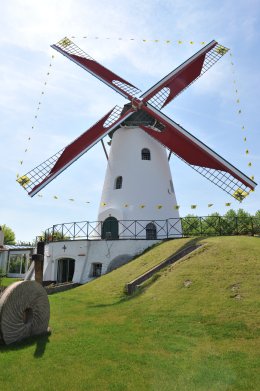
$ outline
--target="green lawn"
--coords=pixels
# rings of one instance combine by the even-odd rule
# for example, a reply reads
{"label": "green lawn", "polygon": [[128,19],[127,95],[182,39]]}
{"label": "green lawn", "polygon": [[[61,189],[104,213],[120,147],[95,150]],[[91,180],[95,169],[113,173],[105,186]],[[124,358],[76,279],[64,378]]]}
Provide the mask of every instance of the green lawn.
{"label": "green lawn", "polygon": [[0,279],[0,286],[6,287],[17,281],[21,281],[21,279],[19,278],[14,278],[4,277]]}
{"label": "green lawn", "polygon": [[90,283],[70,291],[50,296],[52,335],[28,340],[14,346],[0,347],[0,390],[36,390],[54,391],[65,390],[106,390],[213,391],[260,391],[259,295],[260,238],[246,237],[218,237],[200,241],[205,244],[192,255],[161,272],[157,278],[132,298],[125,297],[124,285],[189,242],[189,238],[165,242],[128,264]]}

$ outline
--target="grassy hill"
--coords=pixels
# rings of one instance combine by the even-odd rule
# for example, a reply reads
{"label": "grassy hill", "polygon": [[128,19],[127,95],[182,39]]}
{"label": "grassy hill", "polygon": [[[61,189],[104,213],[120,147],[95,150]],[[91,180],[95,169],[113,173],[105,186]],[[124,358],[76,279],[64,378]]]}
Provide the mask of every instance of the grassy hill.
{"label": "grassy hill", "polygon": [[231,390],[251,391],[260,389],[259,299],[259,278],[260,238],[248,237],[219,237],[198,240],[205,245],[191,255],[164,270],[135,295],[129,299],[124,293],[124,285],[191,241],[186,239],[165,242],[126,265],[84,286],[62,293],[50,296],[52,335],[28,340],[14,346],[0,347],[0,390],[17,390],[98,390],[147,390],[216,391]]}

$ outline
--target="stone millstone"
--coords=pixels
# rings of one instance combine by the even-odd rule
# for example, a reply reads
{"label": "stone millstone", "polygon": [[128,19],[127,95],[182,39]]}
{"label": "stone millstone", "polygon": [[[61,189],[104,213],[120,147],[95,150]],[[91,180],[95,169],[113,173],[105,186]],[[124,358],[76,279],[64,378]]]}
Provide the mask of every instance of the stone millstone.
{"label": "stone millstone", "polygon": [[21,340],[28,337],[42,334],[47,332],[50,315],[50,307],[48,297],[46,291],[40,284],[35,281],[20,281],[9,286],[0,297],[0,330],[2,339],[7,345]]}

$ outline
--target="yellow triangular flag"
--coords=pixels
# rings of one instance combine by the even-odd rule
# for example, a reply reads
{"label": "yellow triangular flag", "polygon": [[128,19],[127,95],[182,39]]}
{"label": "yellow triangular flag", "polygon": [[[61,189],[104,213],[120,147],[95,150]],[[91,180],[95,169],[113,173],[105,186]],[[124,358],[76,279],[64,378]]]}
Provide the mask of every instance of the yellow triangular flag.
{"label": "yellow triangular flag", "polygon": [[25,175],[17,179],[17,181],[21,186],[25,188],[29,183],[30,181],[30,179]]}
{"label": "yellow triangular flag", "polygon": [[70,45],[71,44],[73,43],[68,39],[70,38],[65,37],[65,38],[58,42],[58,44],[64,47],[64,48]]}
{"label": "yellow triangular flag", "polygon": [[233,193],[233,197],[240,201],[242,201],[248,194],[248,193],[239,188],[240,189],[238,189]]}
{"label": "yellow triangular flag", "polygon": [[218,46],[216,49],[216,52],[221,55],[225,55],[223,54],[227,53],[228,49],[222,46]]}

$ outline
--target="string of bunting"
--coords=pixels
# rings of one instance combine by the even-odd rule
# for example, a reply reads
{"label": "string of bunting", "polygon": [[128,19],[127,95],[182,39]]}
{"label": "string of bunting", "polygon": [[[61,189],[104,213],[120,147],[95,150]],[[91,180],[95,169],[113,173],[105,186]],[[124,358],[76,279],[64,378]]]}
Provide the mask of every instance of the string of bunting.
{"label": "string of bunting", "polygon": [[[203,206],[204,205],[191,204],[190,207],[190,209],[196,209],[201,206]],[[173,205],[173,209],[178,210],[182,207],[184,206],[182,205]],[[163,208],[163,205],[159,204],[157,205],[154,206],[154,207],[159,210]],[[223,206],[229,207],[233,204],[231,202],[227,202],[223,204],[225,205]],[[144,209],[147,205],[141,203],[141,204],[138,205],[139,208]],[[210,208],[217,205],[208,202],[207,207]],[[109,205],[105,202],[101,202],[101,207],[104,207]],[[126,208],[130,205],[127,203],[125,203],[121,205]],[[216,206],[220,206],[220,204],[219,204]]]}
{"label": "string of bunting", "polygon": [[[71,39],[76,39],[80,38],[87,39],[92,39],[99,40],[97,39],[114,40],[122,40],[137,41],[145,43],[154,43],[177,44],[179,45],[184,44],[196,45],[195,44],[205,45],[207,43],[205,41],[197,42],[193,41],[177,40],[168,40],[156,39],[152,40],[144,39],[131,38],[127,39],[126,38],[100,37],[82,36],[82,37],[71,36]],[[51,72],[53,65],[54,55],[52,55],[51,60],[48,66],[48,69],[46,73],[46,77],[43,83],[43,88],[41,92],[39,101],[36,107],[33,122],[31,128],[31,132],[36,130],[37,121],[39,117],[40,110],[42,106],[42,101],[43,97],[46,93],[48,82]],[[242,112],[239,95],[237,82],[235,78],[235,70],[233,58],[233,54],[230,52],[232,71],[234,78],[233,83],[235,95],[235,99],[237,107],[237,114],[242,118]],[[83,201],[78,199],[72,198],[64,198],[57,195],[52,195],[54,196],[46,197],[56,201],[58,200],[67,201],[71,203],[90,204],[90,201]],[[24,150],[24,154],[28,153],[32,139],[32,135],[28,135],[27,144]],[[196,209],[200,205],[195,204],[191,204],[189,209]],[[20,169],[24,162],[24,157],[19,160]],[[173,209],[177,210],[181,208],[181,205],[173,205]],[[159,204],[154,207],[159,210],[163,208],[163,205]],[[43,194],[37,194],[38,199],[46,198]],[[225,207],[229,207],[233,204],[230,202],[225,202]],[[211,208],[215,205],[212,203],[208,203],[206,207]],[[241,127],[242,131],[246,131],[245,125],[241,123]],[[245,153],[249,157],[249,150],[246,146]],[[138,206],[142,209],[146,207],[145,203]],[[243,139],[246,144],[248,138],[244,135]],[[252,167],[252,163],[250,160],[248,163],[248,167]],[[105,202],[101,202],[101,206],[103,207],[107,205]],[[122,205],[127,208],[130,204],[126,203]],[[254,180],[254,175],[251,175],[250,179]],[[20,178],[19,172],[15,177]]]}
{"label": "string of bunting", "polygon": [[[63,201],[68,201],[72,203],[88,204],[92,204],[91,203],[90,201],[85,201],[73,198],[67,198],[61,197],[57,195],[51,196],[44,196],[44,195],[40,193],[36,195],[38,196],[36,197],[41,198],[48,199],[57,201],[58,200],[65,202]],[[204,205],[191,204],[189,207],[191,209],[196,209]],[[185,206],[183,205],[179,205],[177,204],[172,206],[173,209],[178,210],[183,207]],[[208,208],[212,208],[214,206],[220,207],[220,203],[217,204],[209,203],[207,205]],[[163,209],[164,206],[161,204],[154,205],[154,209],[155,208],[159,210]],[[145,204],[141,203],[136,206],[142,209],[146,208],[148,206]],[[225,202],[223,206],[229,207],[233,204],[230,202]],[[101,202],[100,204],[101,208],[109,205],[105,202]],[[122,206],[126,208],[130,207],[129,203],[123,203]]]}
{"label": "string of bunting", "polygon": [[[238,85],[236,77],[235,65],[233,57],[234,57],[232,52],[230,51],[229,56],[230,54],[230,63],[232,68],[233,80],[233,87],[235,95],[236,111],[240,118],[240,127],[243,132],[243,140],[245,144],[245,153],[248,158],[247,167],[252,167],[253,165],[249,155],[250,155],[250,152],[247,146],[248,141],[247,130],[243,120],[243,114],[241,106],[241,100],[239,92]],[[255,176],[251,174],[250,179],[254,180]],[[254,191],[255,190],[250,190],[250,192]]]}
{"label": "string of bunting", "polygon": [[[36,106],[35,112],[33,118],[33,122],[31,127],[31,131],[34,132],[36,129],[36,127],[40,112],[42,105],[42,100],[46,92],[48,81],[49,78],[51,74],[51,70],[53,66],[53,61],[55,57],[56,56],[52,55],[48,67],[48,69],[45,75],[45,79],[43,83],[43,87],[41,93],[40,92],[40,97]],[[30,149],[30,147],[32,140],[32,134],[29,134],[26,139],[26,145],[24,151],[23,150],[24,155],[19,161],[19,163],[20,169],[23,164],[25,159],[25,154],[27,154]],[[20,178],[20,174],[18,172],[16,175],[16,179]]]}
{"label": "string of bunting", "polygon": [[195,44],[203,45],[201,46],[206,45],[206,41],[199,41],[187,40],[175,39],[177,40],[169,39],[156,39],[136,38],[131,38],[113,37],[109,37],[89,36],[77,36],[73,35],[69,37],[72,39],[80,39],[101,40],[106,40],[127,41],[134,41],[146,43],[155,43],[172,44],[176,44],[180,45],[184,44],[197,45]]}

